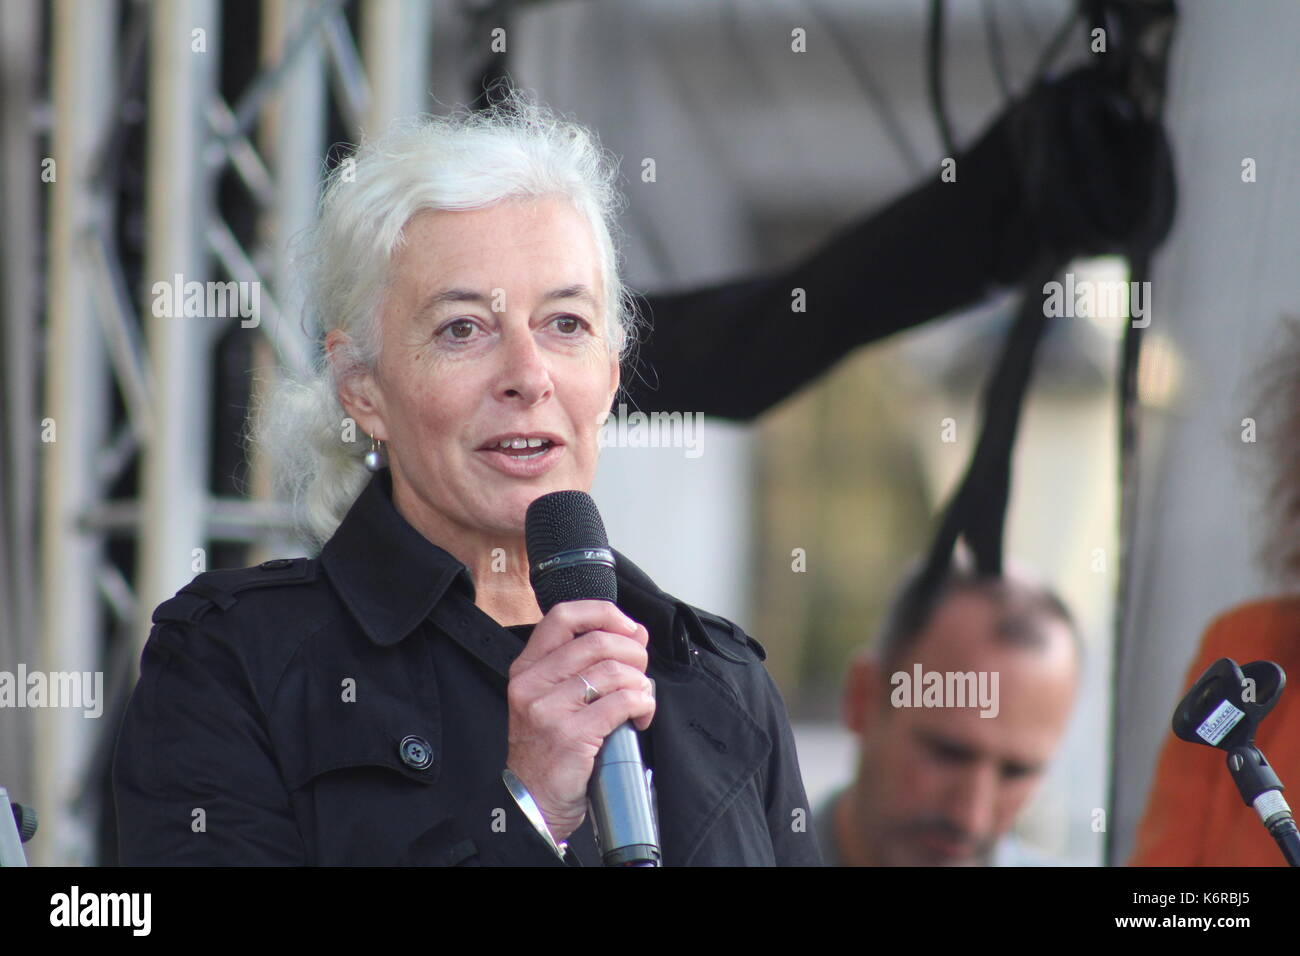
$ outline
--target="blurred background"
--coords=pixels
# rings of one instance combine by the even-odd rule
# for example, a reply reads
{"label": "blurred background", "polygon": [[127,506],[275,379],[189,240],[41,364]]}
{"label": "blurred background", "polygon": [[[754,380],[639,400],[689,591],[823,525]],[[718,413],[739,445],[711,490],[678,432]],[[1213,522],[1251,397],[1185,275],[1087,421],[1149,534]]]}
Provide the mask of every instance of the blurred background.
{"label": "blurred background", "polygon": [[[321,176],[353,143],[411,112],[445,113],[482,95],[483,81],[501,73],[594,130],[624,164],[626,280],[643,293],[683,289],[781,267],[934,174],[944,153],[925,83],[928,4],[903,0],[552,0],[548,2],[3,0],[3,22],[3,477],[0,669],[103,671],[106,702],[98,720],[69,709],[0,709],[0,784],[43,815],[33,863],[112,863],[115,858],[107,775],[116,728],[155,606],[200,571],[301,554],[263,468],[243,455],[242,427],[259,378],[309,362],[287,251],[290,240],[312,221]],[[1124,858],[1194,643],[1215,611],[1277,587],[1252,560],[1263,524],[1255,447],[1240,440],[1241,420],[1258,412],[1250,380],[1287,312],[1299,309],[1297,194],[1300,8],[1283,0],[1235,8],[1206,1],[1180,3],[1165,115],[1178,163],[1180,202],[1176,229],[1153,265],[1154,302],[1138,377],[1139,444],[1133,461],[1130,559],[1121,562],[1118,371],[1126,315],[1095,314],[1053,324],[1021,420],[1006,534],[1007,553],[1056,587],[1077,616],[1089,654],[1080,703],[1048,778],[1017,828],[1028,843],[1080,865]],[[793,719],[812,806],[854,772],[854,740],[839,724],[839,691],[847,659],[872,638],[904,565],[923,554],[978,437],[978,401],[1015,309],[1016,289],[993,289],[975,306],[847,355],[831,372],[749,425],[706,419],[698,458],[678,448],[606,448],[595,491],[613,543],[680,599],[733,619],[762,642]],[[1063,0],[989,0],[948,4],[942,66],[954,139],[967,144],[1047,65],[1060,72],[1089,52],[1077,4]],[[259,322],[155,317],[150,287],[174,275],[261,283]],[[1075,262],[1076,278],[1128,280],[1123,258]],[[792,29],[806,31],[807,55],[790,56]],[[869,295],[844,323],[873,321]],[[1243,158],[1257,161],[1258,181],[1242,182]],[[654,183],[638,175],[647,156],[656,160]]]}

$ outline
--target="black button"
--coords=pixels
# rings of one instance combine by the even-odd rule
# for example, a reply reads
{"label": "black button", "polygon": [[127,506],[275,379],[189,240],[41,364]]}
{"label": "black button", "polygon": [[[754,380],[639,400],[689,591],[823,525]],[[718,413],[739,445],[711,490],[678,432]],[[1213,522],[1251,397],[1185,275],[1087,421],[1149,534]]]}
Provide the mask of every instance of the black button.
{"label": "black button", "polygon": [[259,565],[259,568],[266,570],[276,570],[286,568],[293,564],[293,559],[282,558],[280,559],[273,559],[266,561]]}
{"label": "black button", "polygon": [[399,746],[399,753],[403,762],[414,770],[426,770],[432,763],[432,751],[428,742],[419,736],[407,735],[401,742]]}

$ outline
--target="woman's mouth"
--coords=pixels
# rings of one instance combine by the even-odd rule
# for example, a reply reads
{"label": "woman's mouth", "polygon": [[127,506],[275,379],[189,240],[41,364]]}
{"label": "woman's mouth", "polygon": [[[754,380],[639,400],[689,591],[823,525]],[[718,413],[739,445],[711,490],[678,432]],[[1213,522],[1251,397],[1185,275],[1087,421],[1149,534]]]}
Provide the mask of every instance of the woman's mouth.
{"label": "woman's mouth", "polygon": [[511,436],[495,439],[478,449],[490,466],[508,476],[526,478],[535,477],[549,471],[564,453],[564,445],[554,438],[534,435],[526,436]]}
{"label": "woman's mouth", "polygon": [[505,439],[495,446],[488,449],[492,451],[498,451],[512,458],[521,459],[530,459],[540,457],[552,446],[553,442],[548,439],[540,438],[525,439],[521,438]]}

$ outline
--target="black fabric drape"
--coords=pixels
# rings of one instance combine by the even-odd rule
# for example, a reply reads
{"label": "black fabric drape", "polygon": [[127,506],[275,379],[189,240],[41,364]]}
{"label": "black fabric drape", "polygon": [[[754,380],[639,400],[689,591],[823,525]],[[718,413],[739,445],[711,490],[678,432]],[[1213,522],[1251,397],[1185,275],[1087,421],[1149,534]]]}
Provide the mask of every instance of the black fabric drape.
{"label": "black fabric drape", "polygon": [[[1172,216],[1172,197],[1152,188],[1168,170],[1167,149],[1158,128],[1127,111],[1111,77],[1087,66],[1054,81],[1041,83],[1003,114],[956,162],[956,182],[943,182],[939,173],[877,213],[856,219],[791,268],[690,290],[646,294],[637,303],[651,325],[625,378],[626,401],[642,411],[693,411],[730,419],[750,420],[812,381],[856,348],[975,302],[997,287],[1022,282],[1036,262],[1123,250],[1134,231],[1157,222],[1162,237]],[[792,312],[793,290],[804,289],[806,312]]]}

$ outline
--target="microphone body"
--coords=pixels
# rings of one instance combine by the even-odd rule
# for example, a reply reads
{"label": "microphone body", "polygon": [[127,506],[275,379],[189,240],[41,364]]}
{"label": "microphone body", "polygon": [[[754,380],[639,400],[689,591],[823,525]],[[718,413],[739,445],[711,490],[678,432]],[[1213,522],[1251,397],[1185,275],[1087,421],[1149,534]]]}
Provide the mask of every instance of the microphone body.
{"label": "microphone body", "polygon": [[[580,491],[559,491],[539,497],[529,507],[526,519],[526,537],[531,581],[544,614],[560,602],[579,600],[617,600],[615,561],[598,510],[590,496]],[[588,786],[589,807],[605,866],[661,866],[657,821],[654,815],[650,774],[644,766],[634,725],[627,721],[606,737],[596,759]]]}

